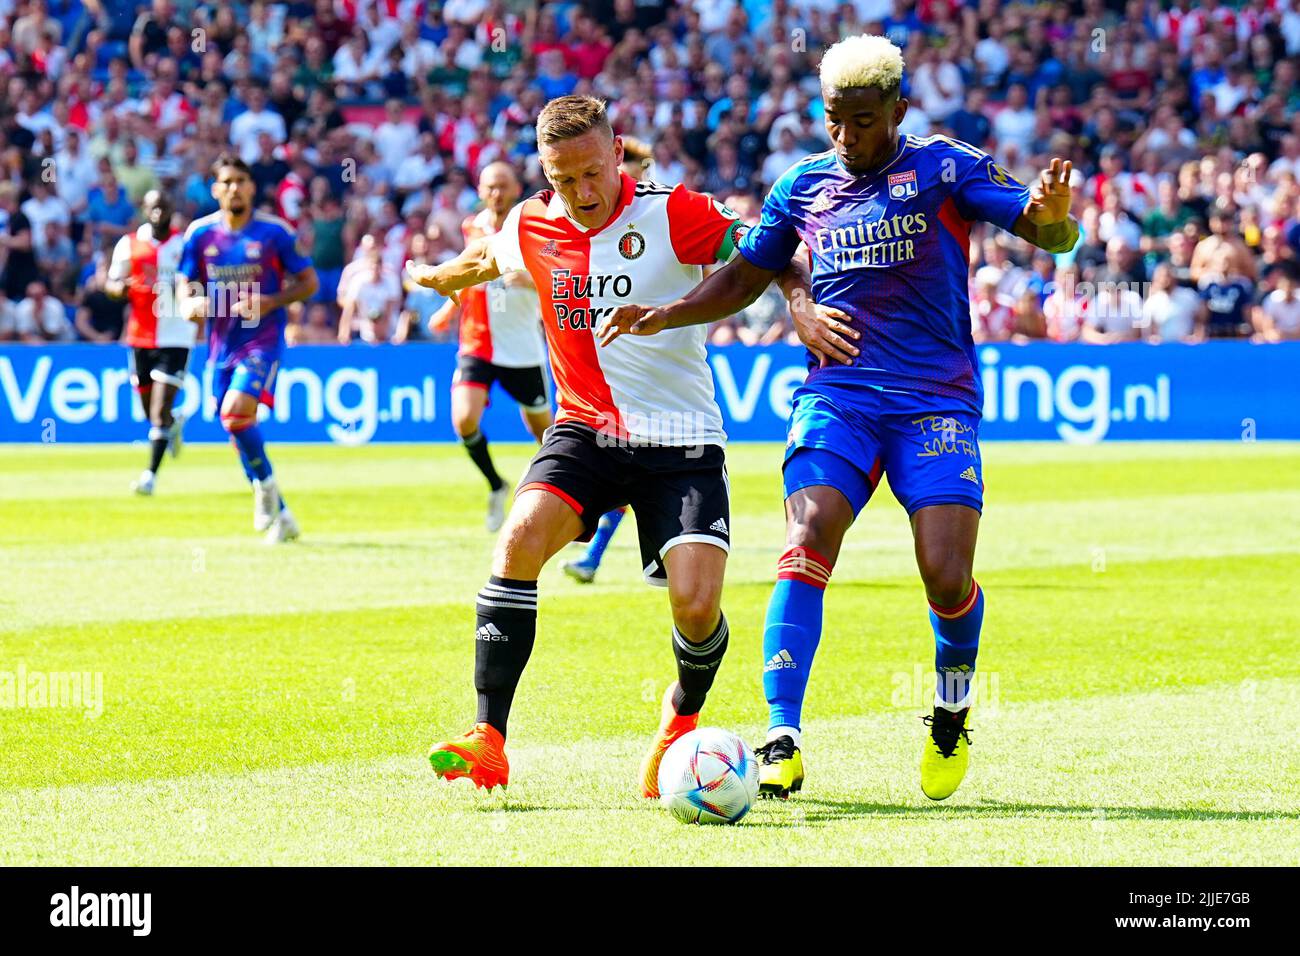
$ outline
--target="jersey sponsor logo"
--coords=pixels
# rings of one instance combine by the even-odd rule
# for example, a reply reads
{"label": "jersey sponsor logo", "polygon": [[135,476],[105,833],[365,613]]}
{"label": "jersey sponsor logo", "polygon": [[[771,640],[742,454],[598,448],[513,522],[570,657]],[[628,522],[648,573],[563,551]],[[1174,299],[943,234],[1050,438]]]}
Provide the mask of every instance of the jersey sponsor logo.
{"label": "jersey sponsor logo", "polygon": [[979,484],[979,480],[973,466],[968,466],[960,475],[959,477],[970,481],[973,483]]}
{"label": "jersey sponsor logo", "polygon": [[203,253],[205,257],[214,257],[219,255],[220,251],[218,246],[214,244],[206,246]]}
{"label": "jersey sponsor logo", "polygon": [[572,329],[576,330],[594,328],[598,325],[600,319],[613,311],[614,306],[592,307],[589,301],[579,305],[571,304],[573,300],[589,300],[593,298],[615,298],[629,300],[632,294],[632,277],[626,274],[576,274],[568,269],[553,269],[551,276],[551,296],[556,325],[559,330]]}
{"label": "jersey sponsor logo", "polygon": [[893,200],[904,200],[915,198],[918,194],[916,171],[914,169],[890,174],[888,178],[889,194]]}
{"label": "jersey sponsor logo", "polygon": [[928,233],[929,223],[925,213],[892,216],[869,221],[859,217],[852,223],[820,228],[814,233],[813,244],[817,253],[826,259],[831,270],[837,271],[853,269],[886,267],[916,258],[916,242],[912,237]]}
{"label": "jersey sponsor logo", "polygon": [[638,232],[629,223],[628,230],[620,239],[618,245],[619,252],[622,257],[629,260],[634,260],[638,258],[644,253],[646,245],[644,236]]}
{"label": "jersey sponsor logo", "polygon": [[724,534],[728,534],[728,528],[725,519],[720,517],[709,526],[709,530]]}
{"label": "jersey sponsor logo", "polygon": [[986,167],[988,177],[992,183],[998,186],[1018,190],[1024,188],[1022,183],[1008,173],[1005,169],[993,162],[989,162]]}

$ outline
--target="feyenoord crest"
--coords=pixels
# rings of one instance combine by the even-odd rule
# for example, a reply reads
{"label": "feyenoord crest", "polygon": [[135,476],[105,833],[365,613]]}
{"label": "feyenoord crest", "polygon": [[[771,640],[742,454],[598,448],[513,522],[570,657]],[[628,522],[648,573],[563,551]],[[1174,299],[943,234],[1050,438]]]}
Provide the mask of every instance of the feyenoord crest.
{"label": "feyenoord crest", "polygon": [[261,244],[257,241],[252,241],[245,244],[246,256],[249,260],[261,258]]}
{"label": "feyenoord crest", "polygon": [[889,194],[891,199],[898,200],[904,200],[914,198],[918,195],[918,190],[915,170],[908,170],[902,172],[889,174],[888,178]]}
{"label": "feyenoord crest", "polygon": [[618,249],[623,258],[630,260],[634,260],[640,257],[645,250],[645,238],[630,226],[628,230],[619,240]]}

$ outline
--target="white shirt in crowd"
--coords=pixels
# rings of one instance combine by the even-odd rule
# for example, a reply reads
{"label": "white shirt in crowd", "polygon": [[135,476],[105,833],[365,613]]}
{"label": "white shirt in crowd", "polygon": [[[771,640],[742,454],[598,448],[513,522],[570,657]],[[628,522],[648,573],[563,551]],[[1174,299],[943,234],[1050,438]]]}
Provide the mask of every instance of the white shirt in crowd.
{"label": "white shirt in crowd", "polygon": [[1281,336],[1287,338],[1300,337],[1300,296],[1289,297],[1279,288],[1266,295],[1260,307],[1270,319],[1276,332]]}
{"label": "white shirt in crowd", "polygon": [[57,341],[69,341],[73,338],[71,325],[68,321],[64,306],[59,300],[47,294],[38,312],[35,300],[29,297],[11,306],[7,317],[0,310],[0,331],[14,331],[20,336],[40,334]]}
{"label": "white shirt in crowd", "polygon": [[403,291],[397,274],[385,267],[377,281],[369,269],[359,273],[352,279],[346,295],[347,300],[355,302],[354,320],[363,340],[371,343],[376,341],[373,318],[387,315],[390,321],[388,339],[393,335],[398,312],[403,300]]}
{"label": "white shirt in crowd", "polygon": [[42,200],[32,197],[22,203],[20,209],[31,222],[33,242],[38,252],[45,253],[46,232],[45,227],[49,222],[60,222],[67,226],[71,224],[71,214],[67,202],[55,195],[49,195]]}
{"label": "white shirt in crowd", "polygon": [[1193,290],[1184,286],[1177,286],[1169,291],[1154,291],[1146,298],[1142,309],[1143,325],[1165,341],[1180,341],[1190,336],[1195,329],[1195,320],[1201,304],[1200,296]]}
{"label": "white shirt in crowd", "polygon": [[287,132],[282,114],[266,108],[258,112],[248,109],[234,118],[230,125],[230,139],[244,161],[251,164],[257,161],[260,151],[257,138],[261,132],[268,132],[276,145],[283,144],[287,138]]}
{"label": "white shirt in crowd", "polygon": [[796,148],[786,152],[774,152],[769,154],[762,167],[761,174],[762,183],[765,187],[769,187],[784,173],[791,168],[794,164],[807,156],[807,152]]}
{"label": "white shirt in crowd", "polygon": [[1017,110],[1006,106],[997,114],[992,124],[995,137],[1003,148],[1009,143],[1016,144],[1022,157],[1029,151],[1035,124],[1035,113],[1028,107]]}
{"label": "white shirt in crowd", "polygon": [[924,63],[913,73],[912,86],[913,97],[930,116],[942,122],[962,107],[965,97],[965,87],[959,68],[951,62],[941,62],[936,65]]}
{"label": "white shirt in crowd", "polygon": [[373,136],[374,145],[382,163],[391,173],[396,174],[404,160],[417,150],[419,143],[419,133],[415,125],[406,121],[395,123],[385,121],[375,128]]}

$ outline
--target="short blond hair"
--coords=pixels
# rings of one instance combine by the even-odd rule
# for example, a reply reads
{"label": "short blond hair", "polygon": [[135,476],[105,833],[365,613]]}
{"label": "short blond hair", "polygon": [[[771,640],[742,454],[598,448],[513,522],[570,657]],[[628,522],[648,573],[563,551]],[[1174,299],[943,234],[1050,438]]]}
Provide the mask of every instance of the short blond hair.
{"label": "short blond hair", "polygon": [[613,138],[613,132],[604,101],[598,98],[582,95],[566,95],[549,101],[541,111],[536,122],[537,139],[538,145],[546,145],[580,136],[594,129],[603,129]]}
{"label": "short blond hair", "polygon": [[824,89],[833,90],[862,87],[875,87],[885,95],[892,95],[900,89],[904,65],[901,50],[885,36],[863,34],[847,37],[830,47],[822,57],[820,68],[820,80]]}

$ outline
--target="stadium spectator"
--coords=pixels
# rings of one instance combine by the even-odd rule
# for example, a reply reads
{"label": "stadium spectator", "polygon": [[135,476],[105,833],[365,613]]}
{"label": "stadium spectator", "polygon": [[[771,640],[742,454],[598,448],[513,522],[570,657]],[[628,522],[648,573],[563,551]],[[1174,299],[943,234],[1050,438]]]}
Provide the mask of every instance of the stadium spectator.
{"label": "stadium spectator", "polygon": [[48,293],[45,284],[39,280],[28,284],[25,297],[11,306],[8,312],[7,327],[0,327],[0,339],[13,339],[26,344],[40,344],[72,340],[72,329],[63,304]]}
{"label": "stadium spectator", "polygon": [[1141,330],[1145,339],[1153,343],[1164,341],[1186,342],[1200,341],[1204,334],[1206,311],[1204,304],[1196,291],[1179,283],[1171,263],[1161,263],[1154,271],[1151,290],[1143,302]]}
{"label": "stadium spectator", "polygon": [[79,292],[79,300],[75,318],[75,329],[79,337],[88,342],[103,344],[115,343],[121,340],[124,331],[126,301],[108,296],[105,289],[110,258],[106,256],[99,256],[96,260],[93,274],[90,280]]}
{"label": "stadium spectator", "polygon": [[405,343],[409,330],[409,320],[406,312],[402,310],[404,296],[398,274],[384,266],[377,244],[367,252],[362,266],[350,277],[346,290],[341,295],[344,303],[338,333],[340,343],[348,344],[357,333],[363,341],[372,344],[390,343],[397,344]]}
{"label": "stadium spectator", "polygon": [[[1013,341],[1043,324],[1053,338],[1076,339],[1082,323],[1069,318],[1101,305],[1092,283],[1113,278],[1117,259],[1127,282],[1159,274],[1171,287],[1154,308],[1171,331],[1144,330],[1149,341],[1186,337],[1187,294],[1243,301],[1220,316],[1207,307],[1207,327],[1270,342],[1266,307],[1284,271],[1300,256],[1300,19],[1293,3],[1201,4],[1087,0],[1037,5],[939,0],[770,0],[617,0],[605,3],[487,0],[206,4],[170,0],[85,6],[34,0],[0,0],[0,186],[13,188],[11,208],[0,202],[0,281],[14,305],[34,278],[50,278],[49,295],[71,295],[42,270],[79,262],[135,224],[133,200],[155,182],[174,188],[176,203],[190,218],[214,211],[208,164],[231,145],[258,170],[259,204],[295,222],[322,275],[321,302],[333,303],[339,290],[325,279],[351,261],[357,236],[378,231],[387,262],[422,241],[438,256],[460,245],[459,222],[475,207],[478,172],[502,157],[515,165],[528,191],[545,187],[536,160],[534,120],[547,98],[576,90],[606,97],[619,132],[650,143],[656,180],[756,199],[796,160],[827,147],[816,75],[822,49],[849,32],[882,31],[906,45],[907,133],[953,135],[989,151],[1012,176],[1035,175],[1046,155],[1071,155],[1081,188],[1076,211],[1085,236],[1078,248],[1045,263],[1018,240],[988,245],[981,225],[972,229],[970,276],[990,265],[1002,275],[997,294],[1011,304]],[[749,320],[736,325],[736,342],[782,335],[778,318],[753,337]],[[48,230],[44,216],[56,213],[67,229]],[[1060,279],[1072,276],[1075,292],[1063,294]],[[1211,267],[1229,249],[1227,272]],[[1132,253],[1111,252],[1117,236]]]}

